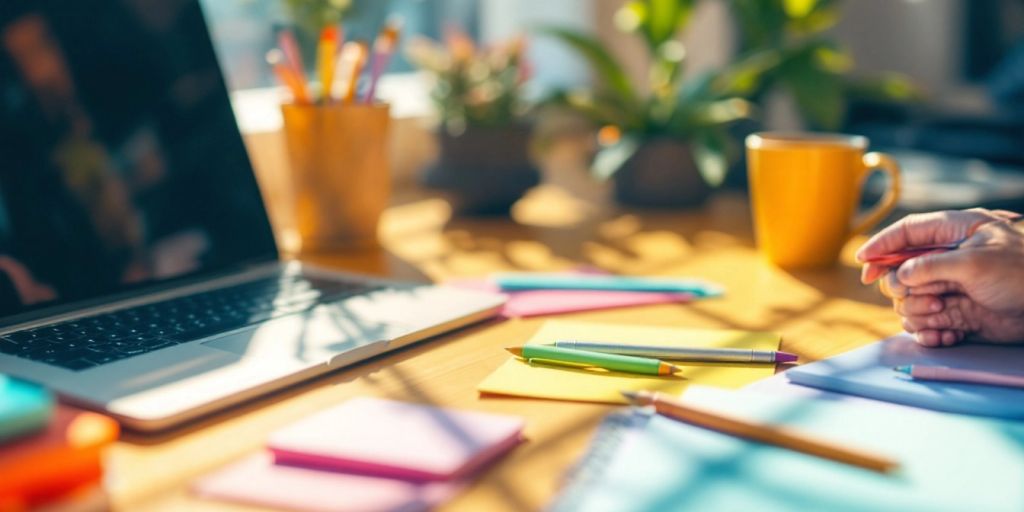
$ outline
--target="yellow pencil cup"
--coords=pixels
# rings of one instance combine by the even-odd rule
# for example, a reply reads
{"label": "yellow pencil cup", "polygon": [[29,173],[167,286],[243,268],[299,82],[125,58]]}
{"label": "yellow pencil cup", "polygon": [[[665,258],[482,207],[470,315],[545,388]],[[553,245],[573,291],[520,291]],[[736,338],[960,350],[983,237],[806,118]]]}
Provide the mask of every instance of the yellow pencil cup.
{"label": "yellow pencil cup", "polygon": [[294,216],[303,251],[315,251],[351,247],[377,246],[377,230],[380,216],[388,204],[391,190],[391,174],[388,151],[390,117],[388,104],[361,104],[311,105],[283,104],[282,108],[285,138],[289,155],[294,194]]}

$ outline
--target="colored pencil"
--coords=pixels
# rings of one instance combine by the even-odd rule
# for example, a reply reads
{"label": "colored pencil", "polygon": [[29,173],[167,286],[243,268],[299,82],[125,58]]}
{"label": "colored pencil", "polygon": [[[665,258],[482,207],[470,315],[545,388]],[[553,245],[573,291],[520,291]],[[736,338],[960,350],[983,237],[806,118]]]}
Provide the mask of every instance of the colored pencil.
{"label": "colored pencil", "polygon": [[344,44],[339,60],[338,66],[340,75],[343,79],[339,85],[340,92],[339,96],[345,103],[352,103],[355,99],[356,92],[359,78],[365,65],[368,52],[368,46],[366,42],[362,41],[352,41]]}
{"label": "colored pencil", "polygon": [[653,406],[658,414],[689,424],[757,442],[776,446],[834,461],[882,473],[890,472],[899,466],[898,462],[890,458],[837,445],[802,432],[786,427],[755,422],[726,415],[683,403],[660,393],[644,391],[639,392],[624,391],[620,392],[635,406]]}
{"label": "colored pencil", "polygon": [[295,103],[302,104],[306,104],[310,103],[310,97],[307,91],[304,80],[289,66],[285,62],[285,58],[282,51],[276,49],[268,52],[266,56],[266,60],[271,67],[278,80],[290,90],[293,96]]}
{"label": "colored pencil", "polygon": [[371,74],[368,88],[364,98],[364,103],[371,104],[375,101],[377,87],[381,76],[385,70],[397,46],[397,42],[399,38],[401,30],[401,23],[397,20],[391,20],[385,26],[378,35],[374,43],[373,50],[373,56],[371,61],[370,70]]}
{"label": "colored pencil", "polygon": [[303,83],[305,83],[305,71],[300,50],[294,33],[289,29],[282,29],[278,34],[278,43],[279,49],[283,52],[285,64],[299,77],[303,79]]}
{"label": "colored pencil", "polygon": [[778,363],[793,362],[799,359],[797,355],[779,351],[729,348],[705,347],[685,347],[665,345],[639,345],[592,341],[568,340],[558,340],[552,346],[570,349],[681,361],[717,362],[734,363]]}
{"label": "colored pencil", "polygon": [[579,367],[592,367],[621,372],[651,375],[671,375],[677,373],[681,368],[656,359],[558,348],[548,345],[527,345],[520,347],[510,347],[505,349],[516,356],[527,360],[557,365]]}
{"label": "colored pencil", "polygon": [[335,70],[338,58],[338,51],[341,45],[342,39],[342,33],[338,26],[327,26],[322,29],[318,43],[317,64],[320,83],[320,103],[326,104],[331,102],[331,91],[334,80]]}
{"label": "colored pencil", "polygon": [[907,365],[894,368],[897,372],[909,375],[916,380],[956,382],[1016,388],[1024,388],[1024,375],[1003,374],[993,372],[918,365]]}

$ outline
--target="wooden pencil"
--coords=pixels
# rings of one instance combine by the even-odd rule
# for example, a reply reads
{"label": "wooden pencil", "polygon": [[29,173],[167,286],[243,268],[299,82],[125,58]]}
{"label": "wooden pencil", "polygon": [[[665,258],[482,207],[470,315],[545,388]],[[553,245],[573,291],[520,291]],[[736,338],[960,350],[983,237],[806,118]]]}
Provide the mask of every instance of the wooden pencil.
{"label": "wooden pencil", "polygon": [[623,391],[622,394],[634,405],[654,407],[657,413],[682,422],[757,442],[772,445],[882,473],[890,472],[899,466],[898,462],[886,457],[859,450],[837,445],[791,428],[754,422],[703,409],[686,404],[660,393]]}

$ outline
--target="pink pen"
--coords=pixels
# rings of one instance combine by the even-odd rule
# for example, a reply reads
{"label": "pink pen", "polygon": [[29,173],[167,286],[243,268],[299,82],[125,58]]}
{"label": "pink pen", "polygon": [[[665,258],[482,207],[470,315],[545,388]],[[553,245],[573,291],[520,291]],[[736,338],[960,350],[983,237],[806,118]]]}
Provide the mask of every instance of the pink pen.
{"label": "pink pen", "polygon": [[957,369],[953,368],[915,365],[906,365],[893,368],[895,371],[909,375],[916,380],[945,381],[1018,388],[1024,388],[1024,375],[1003,374],[984,371]]}

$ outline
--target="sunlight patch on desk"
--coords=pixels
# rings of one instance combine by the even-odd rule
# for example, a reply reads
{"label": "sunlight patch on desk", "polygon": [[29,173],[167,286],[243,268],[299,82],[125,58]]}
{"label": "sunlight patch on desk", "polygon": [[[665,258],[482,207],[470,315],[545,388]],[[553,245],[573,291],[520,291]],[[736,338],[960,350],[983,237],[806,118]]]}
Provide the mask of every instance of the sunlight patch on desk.
{"label": "sunlight patch on desk", "polygon": [[597,207],[592,203],[575,198],[563,188],[549,185],[541,185],[532,190],[512,207],[512,218],[521,225],[555,228],[568,228],[578,226],[597,211]]}

